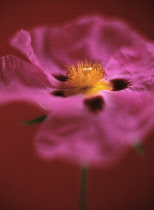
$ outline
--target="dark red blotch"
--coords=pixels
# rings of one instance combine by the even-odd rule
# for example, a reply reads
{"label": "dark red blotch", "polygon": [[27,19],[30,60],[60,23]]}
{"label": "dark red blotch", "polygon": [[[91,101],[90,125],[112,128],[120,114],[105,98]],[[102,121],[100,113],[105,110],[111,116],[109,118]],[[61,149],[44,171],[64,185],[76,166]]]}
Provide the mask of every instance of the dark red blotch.
{"label": "dark red blotch", "polygon": [[84,102],[85,106],[89,109],[88,110],[94,113],[97,113],[103,110],[104,106],[104,99],[100,96],[96,96],[94,97],[89,98],[85,99],[84,98]]}
{"label": "dark red blotch", "polygon": [[62,82],[65,82],[68,78],[65,76],[60,74],[58,75],[53,75],[56,79]]}
{"label": "dark red blotch", "polygon": [[115,79],[114,79],[110,81],[112,85],[112,89],[113,87],[112,91],[118,91],[128,88],[128,87],[131,83],[126,79],[119,78]]}
{"label": "dark red blotch", "polygon": [[51,94],[55,96],[64,97],[65,97],[64,91],[60,90],[55,90],[57,91],[53,91]]}

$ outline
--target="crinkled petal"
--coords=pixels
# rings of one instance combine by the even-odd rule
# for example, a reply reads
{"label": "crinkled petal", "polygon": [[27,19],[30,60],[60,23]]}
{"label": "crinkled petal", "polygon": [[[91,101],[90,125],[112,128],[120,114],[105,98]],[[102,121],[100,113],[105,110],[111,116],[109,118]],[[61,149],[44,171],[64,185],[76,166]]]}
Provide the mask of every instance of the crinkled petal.
{"label": "crinkled petal", "polygon": [[37,67],[36,66],[24,61],[17,57],[12,55],[6,55],[8,56],[1,57],[0,60],[0,86],[2,90],[2,87],[12,84],[12,86],[17,87],[21,85],[29,87],[39,88],[54,87],[58,87],[61,83],[52,76],[48,74],[47,74]]}
{"label": "crinkled petal", "polygon": [[45,121],[40,128],[40,129],[36,138],[36,150],[39,156],[49,160],[56,158],[78,163],[99,164],[105,165],[119,158],[125,149],[140,141],[144,140],[144,139],[150,130],[154,125],[154,118],[150,116],[154,115],[154,100],[147,94],[141,94],[123,91],[119,93],[105,92],[103,94],[105,103],[104,110],[98,114],[94,114],[88,111],[84,105],[83,102],[79,96],[74,96],[69,98],[63,103],[58,105],[56,104],[54,109],[50,116]]}
{"label": "crinkled petal", "polygon": [[1,91],[0,92],[0,104],[1,104],[19,101],[23,101],[34,104],[40,107],[45,110],[51,110],[51,108],[50,104],[54,103],[53,102],[46,90],[42,89],[37,89],[25,87],[22,86],[18,88],[15,88],[14,85],[9,85]]}
{"label": "crinkled petal", "polygon": [[[12,82],[11,84],[3,86],[1,84],[0,99],[0,104],[1,104],[18,101],[22,101],[29,102],[40,107],[45,111],[50,112],[48,113],[52,112],[53,109],[61,104],[69,102],[72,103],[72,97],[66,97],[66,98],[54,96],[52,93],[55,90],[51,88],[37,88],[24,86],[19,83],[15,82]],[[81,97],[81,95],[78,96]]]}
{"label": "crinkled petal", "polygon": [[153,92],[154,90],[154,44],[151,44],[145,41],[141,41],[135,42],[133,46],[125,48],[123,48],[112,57],[109,61],[106,67],[106,71],[109,79],[121,78],[129,80],[131,82],[131,86],[130,87],[132,90]]}
{"label": "crinkled petal", "polygon": [[12,40],[12,45],[18,49],[28,57],[31,61],[31,62],[47,71],[54,73],[61,73],[65,72],[65,65],[69,65],[79,60],[89,59],[94,60],[99,60],[106,66],[109,60],[113,57],[115,53],[121,50],[121,48],[127,47],[135,49],[135,45],[136,46],[144,45],[142,38],[138,35],[124,23],[120,21],[108,20],[99,16],[86,16],[67,23],[61,26],[49,27],[39,27],[34,29],[29,32],[23,30],[17,33],[17,34]]}
{"label": "crinkled petal", "polygon": [[55,97],[53,97],[50,93],[50,92],[53,88],[53,86],[60,87],[61,83],[57,80],[51,76],[46,74],[40,69],[34,65],[33,65],[18,58],[15,56],[9,55],[1,58],[0,59],[0,104],[4,103],[11,102],[18,100],[22,100],[37,104],[43,108],[49,110],[51,110],[51,105],[53,102]]}

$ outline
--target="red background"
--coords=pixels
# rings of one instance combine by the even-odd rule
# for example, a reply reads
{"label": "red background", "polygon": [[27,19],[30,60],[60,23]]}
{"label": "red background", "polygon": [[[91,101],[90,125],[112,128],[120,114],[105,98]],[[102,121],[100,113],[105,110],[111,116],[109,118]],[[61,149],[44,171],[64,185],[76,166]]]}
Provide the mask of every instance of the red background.
{"label": "red background", "polygon": [[[27,120],[43,114],[38,108],[22,102],[0,106],[0,165],[1,169],[0,176],[0,210],[58,210],[77,210],[79,189],[80,169],[76,166],[70,165],[60,162],[47,162],[37,159],[33,152],[33,137],[38,128],[38,125],[23,127],[18,124],[22,121]],[[0,52],[1,56],[8,54],[14,54],[22,57],[17,51],[9,48],[8,41],[18,29],[28,29],[34,26],[42,24],[60,24],[65,21],[83,14],[91,14],[98,13],[110,17],[122,18],[129,23],[149,39],[154,40],[154,29],[153,25],[154,13],[154,4],[152,0],[143,1],[137,0],[125,2],[124,0],[104,0],[106,1],[90,0],[75,1],[67,0],[63,1],[58,0],[54,1],[50,0],[36,0],[19,1],[0,0]],[[88,180],[88,192],[87,196],[88,206],[88,210],[135,210],[149,210],[154,209],[154,171],[153,166],[154,160],[153,147],[154,149],[153,137],[152,133],[148,138],[144,145],[146,153],[146,157],[142,159],[132,150],[125,156],[121,162],[111,168],[99,169],[89,169]]]}

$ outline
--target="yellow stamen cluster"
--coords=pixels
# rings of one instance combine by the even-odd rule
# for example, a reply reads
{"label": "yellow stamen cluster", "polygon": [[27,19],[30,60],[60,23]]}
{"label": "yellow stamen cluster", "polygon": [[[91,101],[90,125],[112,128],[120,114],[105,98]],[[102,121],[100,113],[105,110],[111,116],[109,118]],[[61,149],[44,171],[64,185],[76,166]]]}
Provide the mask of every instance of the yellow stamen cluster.
{"label": "yellow stamen cluster", "polygon": [[97,62],[93,63],[90,61],[84,61],[86,62],[80,61],[82,62],[78,62],[76,66],[72,65],[68,67],[68,71],[67,74],[68,80],[67,80],[69,84],[73,87],[89,87],[93,86],[100,81],[103,77],[105,71],[104,70],[101,64],[102,63]]}
{"label": "yellow stamen cluster", "polygon": [[82,93],[87,96],[91,95],[96,94],[101,90],[111,90],[111,86],[109,82],[104,79],[105,71],[101,63],[97,61],[94,62],[90,61],[81,61],[74,65],[68,66],[67,76],[68,78],[66,82],[71,88],[73,89],[68,91],[67,95],[73,95],[78,93]]}

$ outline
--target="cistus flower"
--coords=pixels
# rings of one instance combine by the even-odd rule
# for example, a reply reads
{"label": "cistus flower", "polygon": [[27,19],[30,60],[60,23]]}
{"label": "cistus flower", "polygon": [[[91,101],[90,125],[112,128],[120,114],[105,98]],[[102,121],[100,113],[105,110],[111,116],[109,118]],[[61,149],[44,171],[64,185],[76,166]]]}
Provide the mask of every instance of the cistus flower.
{"label": "cistus flower", "polygon": [[11,44],[23,53],[29,59],[30,63],[22,60],[14,56],[8,56],[1,58],[1,102],[11,100],[24,99],[38,104],[44,109],[49,110],[49,114],[40,126],[35,139],[35,148],[39,156],[45,159],[61,159],[82,164],[98,164],[105,165],[115,160],[119,159],[126,149],[144,140],[150,131],[154,126],[154,98],[153,94],[154,86],[154,45],[145,39],[121,21],[108,20],[98,16],[86,16],[61,26],[35,28],[29,31],[20,30],[11,41]]}
{"label": "cistus flower", "polygon": [[76,66],[72,65],[68,67],[68,70],[66,75],[64,84],[66,84],[66,87],[60,90],[52,92],[53,95],[58,96],[66,97],[78,94],[83,94],[85,98],[84,100],[85,106],[86,104],[89,109],[89,110],[96,113],[100,111],[103,107],[103,103],[104,103],[103,99],[100,95],[101,91],[107,90],[114,91],[118,91],[127,88],[130,84],[130,82],[125,79],[119,78],[110,81],[105,78],[105,71],[101,63],[97,61],[98,62],[86,61],[81,61],[76,64]]}

